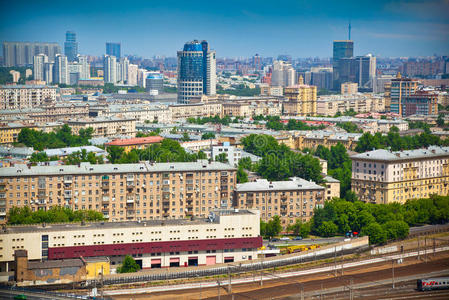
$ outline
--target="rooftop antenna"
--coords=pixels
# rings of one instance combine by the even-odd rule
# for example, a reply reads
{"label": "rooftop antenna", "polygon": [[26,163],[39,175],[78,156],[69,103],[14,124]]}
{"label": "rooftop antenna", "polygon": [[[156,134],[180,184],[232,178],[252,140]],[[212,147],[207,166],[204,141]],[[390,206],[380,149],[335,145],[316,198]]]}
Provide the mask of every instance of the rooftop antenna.
{"label": "rooftop antenna", "polygon": [[348,37],[350,41],[351,39],[351,23],[349,20],[348,31]]}

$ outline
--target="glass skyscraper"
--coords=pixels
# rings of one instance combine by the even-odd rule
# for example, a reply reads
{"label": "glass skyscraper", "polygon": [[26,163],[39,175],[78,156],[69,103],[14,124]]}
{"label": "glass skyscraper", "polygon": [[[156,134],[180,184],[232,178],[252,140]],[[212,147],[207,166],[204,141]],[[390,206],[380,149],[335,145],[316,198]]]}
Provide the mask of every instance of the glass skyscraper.
{"label": "glass skyscraper", "polygon": [[200,42],[196,40],[185,44],[183,50],[177,52],[178,60],[178,103],[189,103],[192,98],[197,98],[203,95],[215,95],[216,91],[216,53],[209,48],[207,41]]}
{"label": "glass skyscraper", "polygon": [[64,53],[67,58],[69,62],[73,62],[77,56],[78,52],[78,44],[76,41],[76,33],[72,31],[67,31],[66,34],[66,40],[64,44]]}
{"label": "glass skyscraper", "polygon": [[118,60],[121,56],[121,44],[119,43],[111,42],[107,42],[106,45],[106,54],[112,56],[116,57]]}
{"label": "glass skyscraper", "polygon": [[[333,43],[333,79],[334,83],[333,86],[335,90],[340,90],[340,84],[344,82],[340,77],[343,69],[348,69],[350,66],[350,62],[348,66],[348,62],[343,59],[352,58],[353,56],[353,51],[354,45],[352,40],[335,40]],[[342,59],[342,65],[339,64]]]}

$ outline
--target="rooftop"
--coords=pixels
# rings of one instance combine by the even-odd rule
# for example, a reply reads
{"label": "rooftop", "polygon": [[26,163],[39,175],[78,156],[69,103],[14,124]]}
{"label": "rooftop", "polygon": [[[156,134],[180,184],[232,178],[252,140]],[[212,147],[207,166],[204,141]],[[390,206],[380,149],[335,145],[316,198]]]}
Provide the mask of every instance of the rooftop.
{"label": "rooftop", "polygon": [[[21,225],[7,226],[6,229],[1,230],[0,234],[6,234],[23,233],[39,231],[40,232],[69,231],[73,231],[88,230],[132,228],[152,227],[194,225],[202,225],[211,223],[210,218],[195,218],[191,219],[176,219],[156,220],[134,221],[112,222],[96,222],[81,224],[83,223],[72,223],[50,224]],[[212,212],[217,216],[242,215],[253,215],[255,212],[243,209],[236,210],[232,209],[217,209]],[[213,222],[218,223],[217,218]]]}
{"label": "rooftop", "polygon": [[394,152],[387,150],[383,149],[379,149],[363,153],[358,154],[351,156],[351,159],[364,159],[382,161],[397,161],[413,159],[426,158],[438,157],[445,156],[449,156],[449,147],[431,146],[427,148],[413,150],[399,151]]}
{"label": "rooftop", "polygon": [[139,145],[143,145],[147,144],[160,143],[164,138],[160,136],[148,136],[150,137],[145,137],[126,139],[120,139],[114,140],[108,143],[105,144],[109,146],[115,145],[116,146]]}
{"label": "rooftop", "polygon": [[147,161],[146,162],[131,164],[109,164],[91,165],[89,162],[78,165],[48,166],[37,166],[17,165],[13,167],[4,168],[0,168],[0,177],[23,176],[44,176],[59,175],[94,174],[98,175],[111,174],[130,173],[169,172],[177,171],[178,172],[201,171],[217,171],[236,170],[232,167],[230,165],[218,162],[209,162],[206,160],[200,160],[196,162],[183,162],[161,163],[151,163]]}
{"label": "rooftop", "polygon": [[297,190],[322,189],[325,188],[313,182],[297,177],[293,177],[288,181],[273,181],[271,182],[265,179],[259,179],[254,182],[249,182],[241,184],[237,184],[236,191],[239,192],[264,191],[274,191]]}

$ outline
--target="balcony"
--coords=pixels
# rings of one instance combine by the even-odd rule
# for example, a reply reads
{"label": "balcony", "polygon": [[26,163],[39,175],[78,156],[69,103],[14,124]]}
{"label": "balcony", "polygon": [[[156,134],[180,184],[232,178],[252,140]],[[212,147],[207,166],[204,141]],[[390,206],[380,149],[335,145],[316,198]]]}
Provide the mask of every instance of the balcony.
{"label": "balcony", "polygon": [[71,184],[73,179],[72,180],[72,176],[64,176],[64,183],[67,184]]}
{"label": "balcony", "polygon": [[103,196],[102,199],[102,203],[104,204],[108,204],[110,200],[109,197],[110,196]]}
{"label": "balcony", "polygon": [[6,216],[6,211],[0,211],[0,216]]}
{"label": "balcony", "polygon": [[64,191],[64,198],[72,198],[72,191]]}
{"label": "balcony", "polygon": [[162,216],[165,218],[169,217],[170,215],[170,213],[168,212],[163,212]]}
{"label": "balcony", "polygon": [[164,201],[163,200],[162,205],[164,209],[168,209],[170,206],[170,202],[168,201]]}
{"label": "balcony", "polygon": [[188,211],[186,210],[185,212],[186,216],[193,216],[193,211],[189,210]]}
{"label": "balcony", "polygon": [[6,193],[0,193],[0,199],[6,199]]}
{"label": "balcony", "polygon": [[127,175],[126,179],[127,183],[135,181],[134,180],[134,175]]}
{"label": "balcony", "polygon": [[133,197],[127,197],[126,202],[128,204],[133,204],[135,202],[135,198]]}
{"label": "balcony", "polygon": [[5,192],[8,190],[7,186],[5,185],[0,185],[0,193]]}

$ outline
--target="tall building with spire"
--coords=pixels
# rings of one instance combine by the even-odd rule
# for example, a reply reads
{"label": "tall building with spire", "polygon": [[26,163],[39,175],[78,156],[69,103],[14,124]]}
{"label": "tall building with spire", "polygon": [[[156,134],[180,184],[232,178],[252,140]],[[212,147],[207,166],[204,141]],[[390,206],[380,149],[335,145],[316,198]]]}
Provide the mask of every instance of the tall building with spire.
{"label": "tall building with spire", "polygon": [[201,97],[201,95],[216,95],[216,52],[210,49],[209,44],[205,41],[200,42],[197,40],[185,43],[182,51],[178,51],[178,103],[189,103],[191,99]]}

